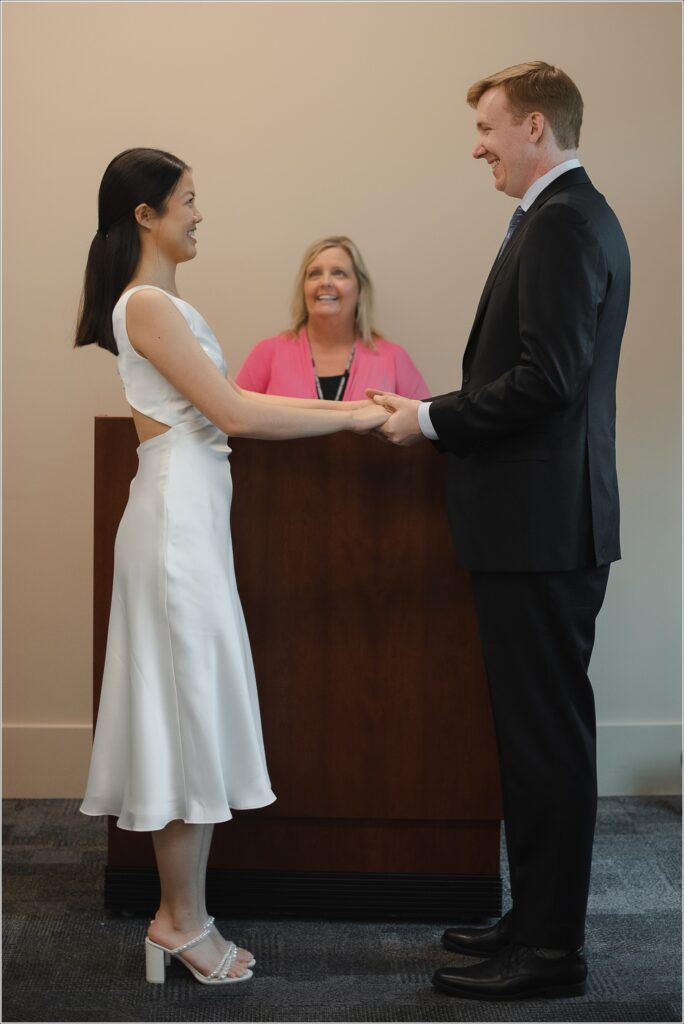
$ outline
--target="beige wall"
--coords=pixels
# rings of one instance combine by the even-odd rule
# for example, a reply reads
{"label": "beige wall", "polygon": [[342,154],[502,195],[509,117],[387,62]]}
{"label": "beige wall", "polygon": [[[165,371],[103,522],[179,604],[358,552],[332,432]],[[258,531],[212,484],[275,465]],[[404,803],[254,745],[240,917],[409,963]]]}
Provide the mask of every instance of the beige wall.
{"label": "beige wall", "polygon": [[96,225],[96,190],[106,163],[117,152],[134,144],[168,148],[192,164],[204,221],[199,231],[199,257],[178,273],[181,292],[208,316],[235,371],[254,342],[284,326],[294,272],[305,244],[322,233],[348,232],[363,250],[378,289],[378,321],[388,337],[407,346],[435,392],[459,386],[461,357],[477,298],[515,202],[495,193],[486,167],[472,160],[473,115],[462,99],[468,84],[485,73],[533,57],[557,63],[577,80],[587,105],[580,153],[597,187],[606,193],[623,223],[633,254],[634,289],[619,383],[619,457],[623,502],[623,562],[615,567],[599,630],[593,670],[602,736],[602,792],[661,792],[676,789],[679,772],[679,697],[680,7],[679,3],[331,4],[12,3],[4,5],[5,723],[5,794],[19,796],[79,796],[86,771],[91,719],[92,422],[95,414],[126,414],[112,357],[99,350],[72,351],[71,342],[86,252]]}

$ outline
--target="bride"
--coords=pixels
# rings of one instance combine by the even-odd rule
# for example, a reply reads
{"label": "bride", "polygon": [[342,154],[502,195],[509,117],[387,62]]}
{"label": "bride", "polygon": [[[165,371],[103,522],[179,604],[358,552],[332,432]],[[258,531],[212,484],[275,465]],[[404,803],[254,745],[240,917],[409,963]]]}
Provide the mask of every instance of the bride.
{"label": "bride", "polygon": [[81,809],[86,815],[115,815],[120,828],[151,833],[161,888],[161,901],[145,940],[147,981],[163,982],[170,955],[179,959],[204,984],[238,983],[252,977],[253,955],[221,937],[205,907],[206,869],[214,823],[231,819],[231,809],[259,808],[274,801],[265,759],[252,659],[234,574],[229,522],[231,493],[228,436],[281,439],[373,430],[388,418],[383,408],[368,402],[339,403],[258,395],[240,389],[228,376],[219,342],[198,310],[181,298],[176,287],[176,266],[196,257],[198,213],[192,169],[170,153],[137,147],[117,155],[107,167],[99,189],[99,222],[88,256],[75,345],[97,344],[113,353],[139,438],[139,466],[116,538],[114,580],[103,684],[87,788]]}

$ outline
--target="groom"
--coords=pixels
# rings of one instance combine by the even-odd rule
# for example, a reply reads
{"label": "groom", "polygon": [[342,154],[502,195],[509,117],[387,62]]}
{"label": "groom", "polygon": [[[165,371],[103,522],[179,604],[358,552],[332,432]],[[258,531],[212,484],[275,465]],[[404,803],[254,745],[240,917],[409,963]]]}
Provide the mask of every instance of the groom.
{"label": "groom", "polygon": [[629,250],[617,219],[576,158],[584,103],[576,86],[564,72],[539,61],[505,69],[472,85],[466,97],[477,118],[474,157],[487,162],[495,189],[519,201],[481,297],[464,356],[461,389],[423,403],[383,393],[368,393],[393,413],[381,430],[390,441],[404,446],[427,436],[449,455],[448,512],[460,562],[470,570],[497,735],[513,908],[492,928],[448,928],[442,943],[453,952],[483,959],[468,966],[438,969],[432,982],[451,996],[491,999],[571,995],[584,992],[587,969],[582,950],[596,808],[595,717],[593,694],[587,671],[611,562],[619,558],[619,508],[615,458],[615,392],[620,346],[627,314],[630,276]]}

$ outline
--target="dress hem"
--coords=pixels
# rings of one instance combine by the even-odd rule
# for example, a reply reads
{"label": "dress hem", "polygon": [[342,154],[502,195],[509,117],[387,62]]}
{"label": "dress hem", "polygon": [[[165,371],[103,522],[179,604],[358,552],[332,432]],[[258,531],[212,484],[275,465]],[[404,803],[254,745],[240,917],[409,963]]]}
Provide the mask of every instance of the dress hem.
{"label": "dress hem", "polygon": [[105,816],[117,818],[116,824],[121,830],[136,832],[149,832],[161,830],[172,821],[180,820],[187,824],[215,824],[232,820],[233,816],[229,811],[234,810],[240,811],[253,810],[272,805],[278,798],[272,794],[272,798],[264,802],[239,804],[232,804],[227,809],[228,813],[220,812],[216,815],[210,815],[200,818],[194,816],[186,817],[179,814],[170,816],[160,824],[130,825],[121,823],[122,815],[120,811],[102,810],[95,811],[87,810],[81,805],[78,810],[86,816],[97,817]]}

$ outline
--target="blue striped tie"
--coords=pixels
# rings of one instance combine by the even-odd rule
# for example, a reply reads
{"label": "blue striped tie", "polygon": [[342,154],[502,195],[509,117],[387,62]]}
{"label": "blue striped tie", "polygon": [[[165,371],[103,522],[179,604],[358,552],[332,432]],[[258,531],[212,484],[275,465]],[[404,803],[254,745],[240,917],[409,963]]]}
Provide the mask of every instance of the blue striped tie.
{"label": "blue striped tie", "polygon": [[525,214],[525,210],[519,205],[515,210],[511,218],[506,235],[498,255],[500,257],[504,250],[508,242],[521,220]]}

